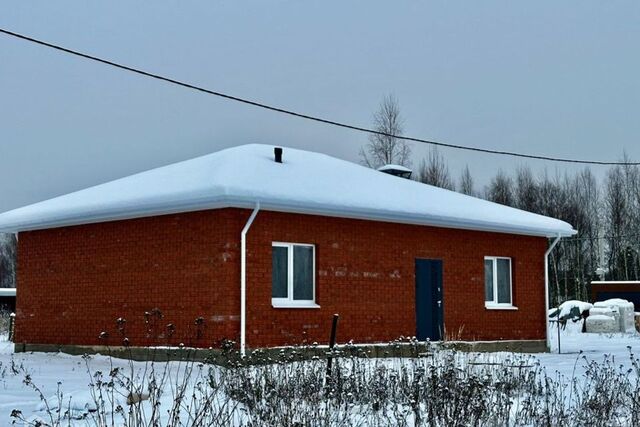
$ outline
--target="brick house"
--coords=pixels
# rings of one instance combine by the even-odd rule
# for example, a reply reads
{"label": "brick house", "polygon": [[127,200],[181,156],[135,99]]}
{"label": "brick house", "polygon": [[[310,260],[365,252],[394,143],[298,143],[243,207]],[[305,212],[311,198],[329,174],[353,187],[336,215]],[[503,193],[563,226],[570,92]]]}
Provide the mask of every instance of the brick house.
{"label": "brick house", "polygon": [[277,150],[265,145],[244,145],[149,171],[0,214],[0,231],[19,232],[15,343],[88,346],[121,345],[125,335],[133,346],[162,345],[216,346],[224,339],[236,340],[241,349],[327,341],[333,313],[340,314],[339,342],[384,342],[403,336],[416,336],[420,339],[525,340],[546,344],[546,261],[550,245],[576,232],[568,223],[412,181],[321,154],[292,149]]}

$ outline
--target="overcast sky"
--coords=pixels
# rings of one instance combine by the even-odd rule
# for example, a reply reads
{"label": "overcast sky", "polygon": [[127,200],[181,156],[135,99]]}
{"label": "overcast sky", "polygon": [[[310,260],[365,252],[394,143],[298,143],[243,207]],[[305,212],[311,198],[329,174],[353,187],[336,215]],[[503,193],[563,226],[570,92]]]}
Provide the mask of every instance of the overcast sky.
{"label": "overcast sky", "polygon": [[[458,144],[564,157],[618,160],[624,149],[634,160],[640,160],[640,1],[487,1],[307,2],[299,1],[101,2],[73,1],[35,2],[22,0],[0,2],[0,27],[227,93],[323,117],[368,126],[382,96],[392,92],[399,98],[406,134]],[[93,63],[0,35],[0,212],[144,170],[240,144],[256,142],[310,149],[354,161],[367,135],[292,118],[219,99]],[[441,149],[455,177],[467,163],[480,188],[500,167],[509,172],[524,162],[509,158]],[[531,167],[562,173],[575,168],[532,160]],[[414,146],[415,164],[427,153],[427,147]]]}

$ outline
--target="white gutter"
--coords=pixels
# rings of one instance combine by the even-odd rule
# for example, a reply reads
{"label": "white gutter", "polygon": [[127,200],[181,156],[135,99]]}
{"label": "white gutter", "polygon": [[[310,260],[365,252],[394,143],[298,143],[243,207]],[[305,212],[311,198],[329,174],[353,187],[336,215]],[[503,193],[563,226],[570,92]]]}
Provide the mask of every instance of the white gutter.
{"label": "white gutter", "polygon": [[260,209],[260,202],[256,202],[255,208],[241,232],[241,275],[240,292],[241,296],[240,307],[240,351],[242,356],[245,357],[246,339],[246,235]]}
{"label": "white gutter", "polygon": [[0,288],[0,297],[15,297],[16,295],[16,288]]}
{"label": "white gutter", "polygon": [[545,280],[545,304],[544,308],[545,330],[546,343],[547,349],[550,349],[550,342],[548,322],[549,296],[549,265],[548,258],[550,254],[562,237],[559,233],[545,253],[544,258]]}

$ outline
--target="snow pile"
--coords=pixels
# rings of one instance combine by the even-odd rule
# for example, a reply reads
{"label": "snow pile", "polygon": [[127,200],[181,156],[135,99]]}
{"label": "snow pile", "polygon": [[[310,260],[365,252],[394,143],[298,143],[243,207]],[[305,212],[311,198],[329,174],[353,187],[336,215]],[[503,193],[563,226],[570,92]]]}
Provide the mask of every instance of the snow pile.
{"label": "snow pile", "polygon": [[584,311],[588,311],[592,308],[592,304],[585,302],[577,300],[569,300],[564,302],[558,307],[559,311],[559,317],[561,318],[570,314],[571,310],[575,307],[577,307],[581,315]]}
{"label": "snow pile", "polygon": [[611,310],[614,314],[614,318],[618,321],[618,332],[630,332],[635,330],[635,311],[634,304],[626,300],[617,298],[615,299],[611,299],[604,301],[594,303],[594,308]]}
{"label": "snow pile", "polygon": [[601,315],[607,316],[610,317],[616,317],[619,312],[618,311],[617,307],[595,307],[589,310],[589,312],[590,316]]}
{"label": "snow pile", "polygon": [[586,331],[590,333],[616,333],[620,332],[625,333],[635,331],[635,313],[633,303],[618,298],[597,302],[593,304],[574,300],[568,301],[564,303],[559,307],[560,317],[569,314],[572,308],[577,307],[581,313],[588,309],[589,315],[586,320]]}
{"label": "snow pile", "polygon": [[619,322],[613,317],[601,314],[597,314],[591,315],[586,319],[586,324],[587,332],[592,333],[611,333],[618,332],[619,328]]}
{"label": "snow pile", "polygon": [[549,316],[555,318],[561,319],[570,317],[572,312],[578,311],[581,314],[587,311],[589,315],[586,320],[586,331],[592,333],[615,333],[619,332],[626,333],[635,331],[635,313],[633,303],[626,300],[617,298],[604,301],[597,302],[593,304],[577,300],[570,300],[563,303],[556,309],[549,310]]}

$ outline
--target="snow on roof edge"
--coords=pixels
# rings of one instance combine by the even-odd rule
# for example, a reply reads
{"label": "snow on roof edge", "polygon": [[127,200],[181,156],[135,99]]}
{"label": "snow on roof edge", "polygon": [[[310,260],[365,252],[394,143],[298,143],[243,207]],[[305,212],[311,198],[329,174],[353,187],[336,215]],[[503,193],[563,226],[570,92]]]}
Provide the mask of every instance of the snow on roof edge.
{"label": "snow on roof edge", "polygon": [[187,203],[175,205],[170,208],[153,204],[126,211],[115,209],[92,216],[83,215],[62,219],[25,224],[16,223],[8,226],[0,227],[0,232],[20,232],[115,221],[213,209],[232,208],[242,208],[253,209],[259,201],[262,210],[346,218],[437,227],[488,232],[545,237],[569,237],[578,233],[576,229],[564,231],[537,227],[513,226],[503,223],[495,223],[471,220],[467,221],[455,220],[450,218],[425,215],[419,215],[403,214],[393,211],[383,214],[378,211],[369,211],[365,209],[333,209],[321,204],[314,205],[309,203],[301,204],[261,201],[257,199],[251,199],[223,196],[214,200],[210,198],[205,198],[201,201],[192,200]]}
{"label": "snow on roof edge", "polygon": [[387,164],[377,168],[377,171],[380,171],[395,170],[407,172],[414,172],[409,168],[401,165],[395,164]]}
{"label": "snow on roof edge", "polygon": [[0,288],[0,296],[16,297],[16,288]]}
{"label": "snow on roof edge", "polygon": [[[570,236],[577,233],[571,225],[563,221],[412,181],[402,179],[324,154],[289,148],[284,164],[273,162],[272,145],[249,144],[230,148],[199,157],[152,169],[6,212],[0,214],[0,231],[15,232],[51,228],[228,207],[253,208],[257,200],[268,210],[462,229],[540,236]],[[345,192],[344,179],[350,179],[353,184]],[[243,172],[248,166],[255,172],[249,175]],[[382,192],[390,196],[381,199]],[[338,173],[327,174],[328,169]]]}

